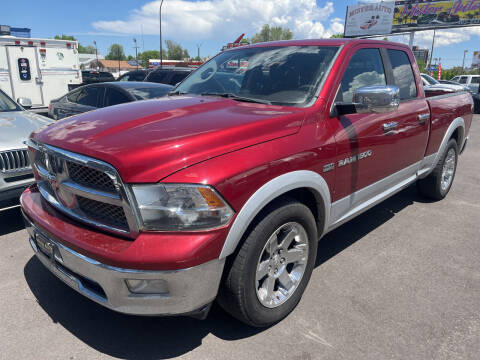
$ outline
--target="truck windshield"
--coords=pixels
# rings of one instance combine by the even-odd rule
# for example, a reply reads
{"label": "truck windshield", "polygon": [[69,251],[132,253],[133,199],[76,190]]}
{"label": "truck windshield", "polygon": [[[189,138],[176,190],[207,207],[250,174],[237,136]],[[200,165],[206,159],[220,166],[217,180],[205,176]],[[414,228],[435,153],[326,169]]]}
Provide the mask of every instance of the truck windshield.
{"label": "truck windshield", "polygon": [[274,47],[267,47],[241,48],[221,53],[206,63],[185,80],[174,90],[173,94],[192,94],[208,96],[224,96],[234,100],[264,103],[280,105],[303,106],[309,103],[316,91],[339,47],[327,46],[294,46]]}
{"label": "truck windshield", "polygon": [[1,91],[0,92],[0,112],[13,111],[20,111],[20,107],[5,94]]}
{"label": "truck windshield", "polygon": [[426,74],[422,74],[422,77],[431,85],[441,84],[438,82],[440,81],[438,81],[432,77]]}

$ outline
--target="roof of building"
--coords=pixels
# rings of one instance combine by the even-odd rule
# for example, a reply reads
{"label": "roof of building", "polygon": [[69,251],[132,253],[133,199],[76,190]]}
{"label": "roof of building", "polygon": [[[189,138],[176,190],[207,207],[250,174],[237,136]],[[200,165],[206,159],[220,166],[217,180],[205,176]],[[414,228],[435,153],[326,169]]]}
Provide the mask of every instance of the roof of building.
{"label": "roof of building", "polygon": [[100,67],[107,68],[117,68],[120,66],[121,69],[125,69],[132,70],[136,69],[136,66],[131,65],[126,61],[110,60],[99,59],[98,62],[100,65]]}

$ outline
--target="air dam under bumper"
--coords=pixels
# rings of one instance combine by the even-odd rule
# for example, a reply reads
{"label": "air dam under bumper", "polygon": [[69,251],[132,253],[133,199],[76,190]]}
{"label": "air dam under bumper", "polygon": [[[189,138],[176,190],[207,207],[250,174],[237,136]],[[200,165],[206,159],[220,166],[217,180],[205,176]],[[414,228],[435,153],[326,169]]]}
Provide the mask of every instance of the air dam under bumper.
{"label": "air dam under bumper", "polygon": [[[29,241],[38,259],[55,275],[65,283],[83,295],[108,308],[123,313],[138,315],[176,315],[193,313],[200,310],[213,301],[217,293],[224,265],[225,259],[216,259],[200,265],[186,269],[166,271],[153,271],[126,269],[106,265],[72,250],[49,237],[31,222],[23,212],[26,228],[30,236]],[[127,285],[126,280],[156,280],[156,284],[163,288],[162,293],[154,294],[132,293]]]}

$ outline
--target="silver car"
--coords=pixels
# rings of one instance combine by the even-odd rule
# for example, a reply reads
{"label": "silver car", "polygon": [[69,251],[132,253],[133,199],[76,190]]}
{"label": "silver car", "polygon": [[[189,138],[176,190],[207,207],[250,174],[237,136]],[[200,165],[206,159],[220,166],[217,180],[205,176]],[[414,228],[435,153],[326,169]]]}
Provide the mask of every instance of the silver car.
{"label": "silver car", "polygon": [[[27,139],[30,133],[44,126],[51,124],[53,121],[47,118],[27,111],[0,90],[0,207],[9,200],[17,199],[26,187],[33,183],[33,175],[28,156],[27,148],[24,143]],[[29,106],[30,100],[24,98],[18,100],[25,106]]]}

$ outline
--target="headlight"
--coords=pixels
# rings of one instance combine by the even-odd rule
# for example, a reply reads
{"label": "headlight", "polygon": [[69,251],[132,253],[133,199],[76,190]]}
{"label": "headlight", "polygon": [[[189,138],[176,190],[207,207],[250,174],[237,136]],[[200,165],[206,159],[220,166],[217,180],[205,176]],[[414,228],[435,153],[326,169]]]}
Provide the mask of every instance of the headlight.
{"label": "headlight", "polygon": [[228,223],[234,213],[230,207],[212,187],[202,185],[182,184],[150,184],[146,185],[133,185],[132,189],[136,199],[144,230],[162,230],[164,231],[209,229],[219,227]]}

